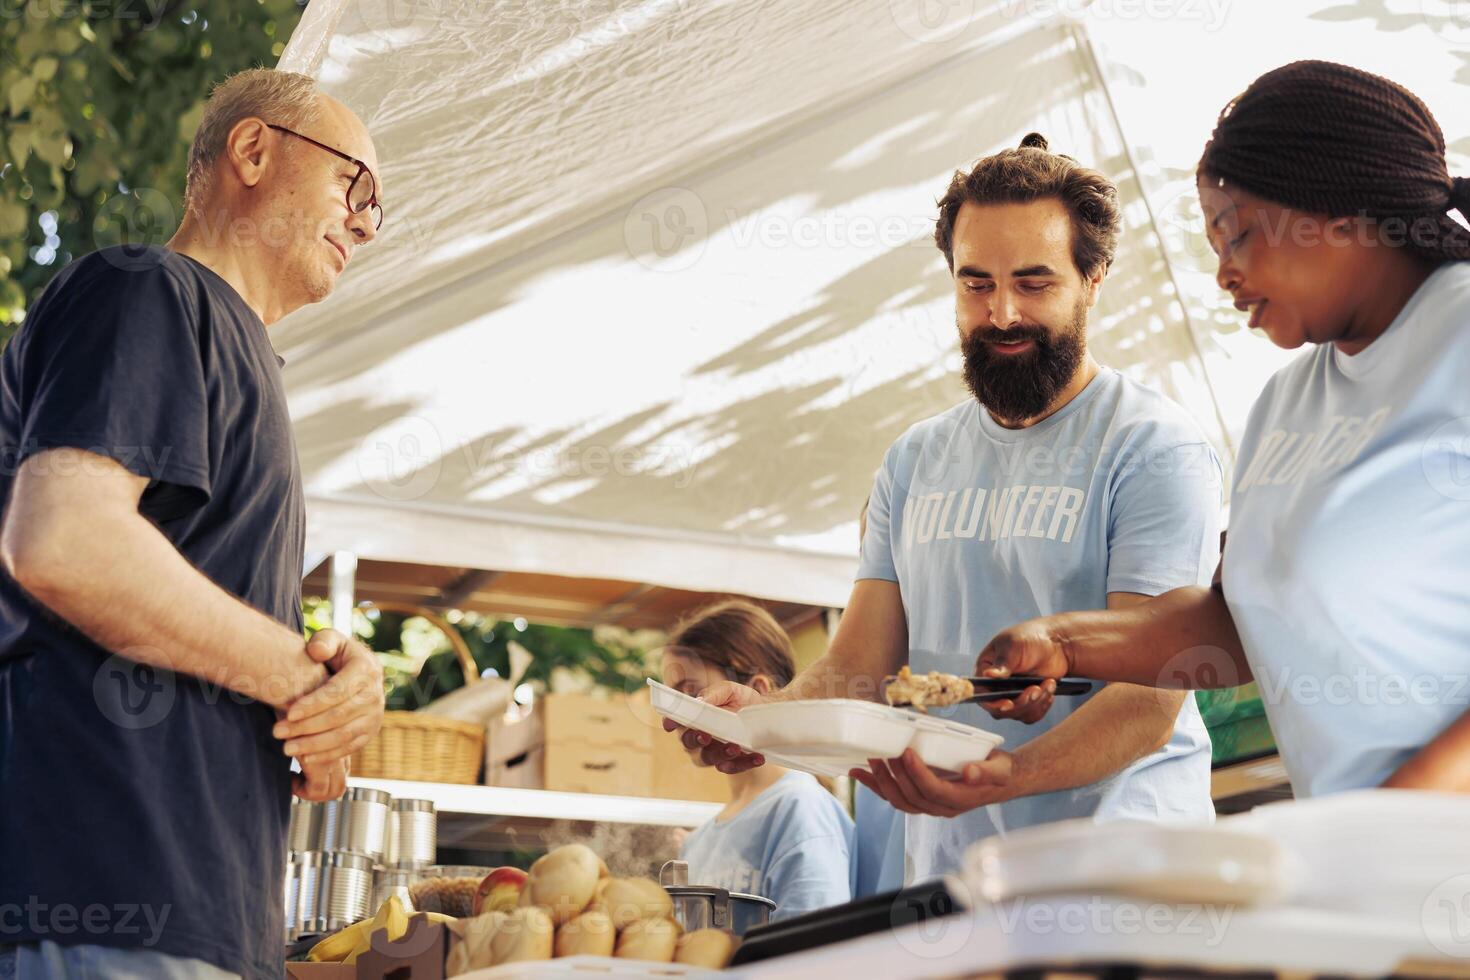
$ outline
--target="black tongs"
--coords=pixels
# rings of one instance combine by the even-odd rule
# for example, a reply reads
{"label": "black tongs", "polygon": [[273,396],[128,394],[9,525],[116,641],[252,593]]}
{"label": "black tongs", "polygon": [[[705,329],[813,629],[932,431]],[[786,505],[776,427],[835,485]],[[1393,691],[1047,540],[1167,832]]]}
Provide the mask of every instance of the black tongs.
{"label": "black tongs", "polygon": [[[1018,695],[1031,686],[1040,686],[1050,679],[1036,675],[1011,675],[1003,677],[967,677],[977,693],[957,703],[980,703],[985,701],[1011,698]],[[1092,690],[1093,683],[1087,680],[1072,678],[1062,678],[1055,681],[1056,689],[1053,693],[1057,696],[1075,696],[1085,694]],[[893,707],[911,707],[910,702],[892,702]]]}

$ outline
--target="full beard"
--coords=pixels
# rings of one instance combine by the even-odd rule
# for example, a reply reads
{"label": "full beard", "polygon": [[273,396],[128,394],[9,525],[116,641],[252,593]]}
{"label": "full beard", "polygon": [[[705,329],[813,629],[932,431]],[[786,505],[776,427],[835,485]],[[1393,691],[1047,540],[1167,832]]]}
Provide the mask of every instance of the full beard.
{"label": "full beard", "polygon": [[[1042,415],[1075,376],[1085,355],[1086,305],[1079,305],[1067,327],[1055,334],[1043,327],[1028,325],[1008,329],[978,328],[960,339],[966,385],[980,404],[1002,421],[1019,422]],[[1014,341],[1023,339],[1034,341],[1033,349],[1023,354],[998,354],[989,346],[992,341]]]}

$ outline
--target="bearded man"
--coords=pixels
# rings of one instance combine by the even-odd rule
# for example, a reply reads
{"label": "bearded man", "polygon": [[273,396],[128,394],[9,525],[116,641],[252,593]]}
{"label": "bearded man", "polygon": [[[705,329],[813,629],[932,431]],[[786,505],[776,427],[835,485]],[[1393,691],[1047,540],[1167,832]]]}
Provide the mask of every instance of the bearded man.
{"label": "bearded man", "polygon": [[[763,695],[731,682],[707,688],[704,700],[733,709],[772,700],[876,695],[882,678],[908,663],[913,671],[971,675],[977,653],[999,628],[1054,611],[1125,607],[1178,586],[1208,584],[1218,553],[1221,482],[1219,460],[1195,424],[1178,405],[1094,361],[1087,348],[1087,323],[1115,254],[1120,218],[1116,189],[1104,176],[1048,149],[1044,137],[1031,133],[1018,148],[1000,152],[955,175],[940,204],[935,237],[953,277],[959,338],[971,399],[910,428],[889,449],[872,488],[855,589],[828,652],[783,689]],[[966,766],[958,781],[941,780],[910,752],[895,760],[870,760],[871,773],[854,770],[853,776],[906,814],[906,881],[921,881],[958,870],[965,847],[991,834],[1068,818],[1210,821],[1210,741],[1191,695],[1112,683],[1052,706],[1054,681],[1023,701],[959,706],[949,717],[1000,732],[1012,748]],[[733,773],[764,761],[695,731],[682,732],[684,743],[699,760]]]}

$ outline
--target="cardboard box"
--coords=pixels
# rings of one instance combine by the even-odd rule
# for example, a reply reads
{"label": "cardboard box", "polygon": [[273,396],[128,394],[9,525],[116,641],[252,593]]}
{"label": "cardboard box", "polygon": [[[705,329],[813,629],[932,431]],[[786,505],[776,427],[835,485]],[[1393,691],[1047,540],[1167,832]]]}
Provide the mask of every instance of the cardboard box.
{"label": "cardboard box", "polygon": [[334,963],[286,962],[286,973],[289,980],[356,980],[357,973],[356,966]]}
{"label": "cardboard box", "polygon": [[730,798],[730,777],[711,767],[696,766],[675,734],[663,732],[661,728],[652,739],[653,788],[652,795],[659,798],[703,802],[728,803]]}
{"label": "cardboard box", "polygon": [[648,749],[616,745],[601,745],[575,740],[552,740],[545,747],[545,789],[558,791],[647,797],[652,795],[653,775],[652,755]]}
{"label": "cardboard box", "polygon": [[499,717],[486,726],[485,753],[485,769],[488,785],[495,785],[488,780],[488,775],[493,768],[510,760],[523,756],[542,745],[545,740],[545,711],[542,702],[537,701],[531,711],[516,715],[507,715]]}
{"label": "cardboard box", "polygon": [[605,698],[582,694],[562,694],[552,693],[542,699],[545,712],[545,739],[548,744],[559,742],[583,742],[594,745],[621,746],[648,751],[651,728],[635,707],[637,703],[624,696]]}
{"label": "cardboard box", "polygon": [[487,767],[486,772],[485,784],[489,786],[520,789],[545,789],[545,747],[538,745],[530,751]]}

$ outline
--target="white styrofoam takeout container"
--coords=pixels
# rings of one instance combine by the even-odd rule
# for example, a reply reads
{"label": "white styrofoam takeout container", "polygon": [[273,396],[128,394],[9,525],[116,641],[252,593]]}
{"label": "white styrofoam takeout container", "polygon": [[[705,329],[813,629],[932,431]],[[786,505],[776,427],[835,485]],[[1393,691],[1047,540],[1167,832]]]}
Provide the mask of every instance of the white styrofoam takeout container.
{"label": "white styrofoam takeout container", "polygon": [[778,765],[829,777],[843,775],[853,769],[867,771],[869,758],[893,759],[912,747],[924,763],[946,774],[958,773],[965,764],[984,760],[1004,739],[1000,735],[967,725],[914,713],[908,710],[851,699],[824,699],[782,702],[750,706],[737,713],[708,704],[650,679],[653,710],[687,727],[761,754]]}

